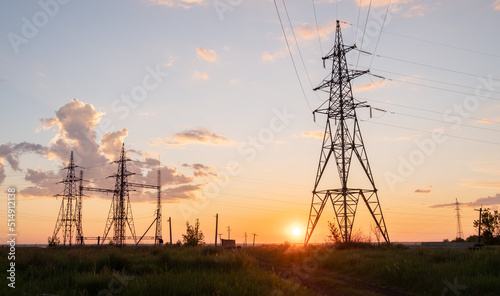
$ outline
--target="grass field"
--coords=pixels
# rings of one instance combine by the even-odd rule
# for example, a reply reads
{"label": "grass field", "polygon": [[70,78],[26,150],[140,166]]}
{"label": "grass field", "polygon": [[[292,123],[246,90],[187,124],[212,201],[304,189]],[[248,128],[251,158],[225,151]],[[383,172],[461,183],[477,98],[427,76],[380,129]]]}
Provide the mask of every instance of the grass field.
{"label": "grass field", "polygon": [[[231,250],[211,247],[116,247],[110,246],[100,247],[18,248],[16,256],[16,289],[8,288],[5,276],[0,287],[0,295],[224,295],[318,295],[315,291],[332,291],[331,295],[396,295],[384,291],[372,294],[366,293],[374,286],[384,287],[414,295],[500,295],[500,249],[488,248],[477,251],[469,251],[426,249],[409,249],[398,247],[373,247],[341,250],[321,247],[299,247],[274,245]],[[2,269],[7,270],[7,248],[0,248],[2,260]],[[286,280],[282,278],[290,278],[296,281]]]}
{"label": "grass field", "polygon": [[[8,288],[5,277],[3,277],[0,295],[38,295],[42,294],[61,295],[271,295],[276,291],[284,291],[286,295],[314,295],[303,288],[291,290],[294,284],[279,277],[258,268],[256,260],[240,250],[227,250],[211,247],[123,247],[103,247],[41,248],[18,248],[16,256],[16,289]],[[6,270],[7,248],[1,248],[2,269]]]}
{"label": "grass field", "polygon": [[334,275],[349,276],[366,282],[388,287],[411,294],[424,295],[500,295],[500,248],[486,248],[474,251],[466,250],[431,249],[427,248],[408,249],[400,246],[387,246],[338,250],[316,247],[288,247],[265,246],[250,250],[253,255],[275,265],[286,264],[291,265],[298,275],[325,270],[329,271]]}

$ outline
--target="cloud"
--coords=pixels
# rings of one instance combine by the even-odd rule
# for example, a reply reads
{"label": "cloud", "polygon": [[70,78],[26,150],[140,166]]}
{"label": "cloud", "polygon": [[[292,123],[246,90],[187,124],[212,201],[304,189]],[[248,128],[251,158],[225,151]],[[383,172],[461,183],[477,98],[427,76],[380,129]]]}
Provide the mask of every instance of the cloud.
{"label": "cloud", "polygon": [[495,117],[497,118],[487,119],[489,118],[484,118],[480,120],[477,121],[478,123],[487,124],[497,123],[500,122],[500,117]]}
{"label": "cloud", "polygon": [[495,0],[493,4],[492,4],[494,8],[494,10],[500,10],[500,0]]}
{"label": "cloud", "polygon": [[420,193],[427,194],[431,192],[431,188],[434,186],[431,185],[429,186],[428,186],[424,189],[417,189],[413,192],[416,193]]}
{"label": "cloud", "polygon": [[431,190],[429,189],[417,189],[413,192],[416,193],[422,193],[427,194],[431,192]]}
{"label": "cloud", "polygon": [[430,7],[426,5],[418,4],[420,5],[413,5],[405,12],[400,15],[405,18],[423,17],[427,11],[429,11],[436,8],[434,7],[436,6]]}
{"label": "cloud", "polygon": [[198,129],[192,129],[177,133],[174,136],[168,137],[166,141],[162,140],[151,143],[154,144],[161,143],[169,145],[174,145],[199,144],[224,145],[229,145],[234,142],[222,136],[202,128]]}
{"label": "cloud", "polygon": [[177,58],[173,56],[170,56],[168,62],[163,64],[165,67],[171,67],[176,60]]}
{"label": "cloud", "polygon": [[197,56],[198,58],[203,59],[210,62],[216,62],[217,60],[217,56],[215,50],[211,49],[207,50],[201,47],[197,49]]}
{"label": "cloud", "polygon": [[231,79],[229,82],[230,84],[235,85],[239,84],[241,81],[240,79],[236,78],[235,79]]}
{"label": "cloud", "polygon": [[101,144],[100,151],[105,155],[107,159],[113,161],[118,158],[121,152],[122,144],[124,142],[124,138],[128,135],[128,131],[125,127],[121,131],[113,132],[109,132],[105,134],[101,137]]}
{"label": "cloud", "polygon": [[300,39],[309,40],[317,38],[317,37],[319,33],[320,38],[325,40],[329,40],[330,34],[336,30],[336,26],[334,22],[333,21],[326,24],[328,25],[322,26],[318,26],[318,28],[317,29],[315,24],[313,24],[303,23],[296,28],[295,31],[297,35]]}
{"label": "cloud", "polygon": [[322,131],[310,131],[308,132],[302,132],[301,136],[306,137],[318,138],[322,139],[324,136],[324,132]]}
{"label": "cloud", "polygon": [[167,202],[168,200],[175,201],[187,199],[195,199],[196,197],[196,192],[202,191],[201,190],[203,185],[201,184],[191,184],[187,185],[183,185],[169,188],[162,192],[162,195],[166,196]]}
{"label": "cloud", "polygon": [[193,175],[196,177],[206,177],[210,175],[213,176],[218,177],[218,174],[214,172],[214,168],[210,166],[208,166],[198,163],[191,165],[185,163],[181,166],[191,168],[194,170]]}
{"label": "cloud", "polygon": [[0,184],[2,184],[6,177],[5,168],[3,158],[0,158]]}
{"label": "cloud", "polygon": [[376,83],[370,83],[359,86],[354,86],[352,90],[354,91],[352,92],[359,92],[369,90],[373,88],[382,86],[386,85],[388,81],[384,80],[383,81]]}
{"label": "cloud", "polygon": [[[354,0],[354,1],[357,5],[362,7],[367,6],[368,6],[370,3],[372,7],[386,7],[388,3],[387,0],[378,0],[368,1],[358,0]],[[392,1],[392,3],[401,2],[407,2],[405,1]],[[331,1],[334,2],[336,1]]]}
{"label": "cloud", "polygon": [[[27,142],[22,142],[16,144],[12,143],[4,144],[0,145],[0,159],[6,160],[13,170],[20,171],[19,165],[20,157],[23,154],[29,153],[33,153],[41,155],[45,155],[47,148],[39,144],[35,144]],[[3,166],[3,160],[2,163]]]}
{"label": "cloud", "polygon": [[193,76],[194,79],[201,80],[208,80],[209,78],[208,74],[205,72],[194,71]]}
{"label": "cloud", "polygon": [[148,2],[152,4],[165,6],[170,7],[181,7],[187,9],[188,9],[192,8],[192,4],[203,5],[206,3],[206,0],[148,0]]}
{"label": "cloud", "polygon": [[[479,198],[474,201],[465,203],[460,203],[461,206],[470,207],[488,206],[495,205],[500,205],[500,193],[498,193],[494,196],[490,196],[482,198]],[[453,207],[457,205],[454,203],[448,203],[446,204],[439,204],[431,205],[430,208],[434,208]]]}
{"label": "cloud", "polygon": [[407,136],[401,136],[396,139],[398,141],[406,141],[411,139],[411,137]]}
{"label": "cloud", "polygon": [[99,125],[101,118],[104,114],[96,111],[93,105],[81,102],[77,99],[73,99],[71,102],[63,106],[56,112],[55,117],[51,118],[41,119],[42,126],[44,130],[53,129],[57,130],[57,135],[51,140],[50,151],[52,155],[48,157],[57,157],[62,160],[67,160],[70,150],[77,147],[78,153],[84,155],[94,155],[98,154],[99,146],[96,142],[96,133],[94,129]]}
{"label": "cloud", "polygon": [[285,57],[285,53],[283,49],[272,54],[268,53],[269,52],[264,52],[262,55],[262,61],[267,62],[274,62],[277,58],[281,58]]}
{"label": "cloud", "polygon": [[[70,156],[70,151],[74,151],[74,161],[77,166],[85,168],[84,179],[89,181],[84,186],[100,188],[113,188],[116,180],[107,177],[116,173],[118,166],[109,162],[118,158],[124,140],[128,133],[127,129],[108,132],[101,137],[99,144],[96,140],[96,129],[101,119],[104,114],[97,111],[93,105],[74,100],[64,105],[57,110],[53,118],[46,118],[41,120],[43,129],[52,131],[56,134],[47,146],[24,142],[16,144],[11,143],[0,145],[0,184],[5,178],[5,164],[9,164],[15,170],[19,169],[19,157],[25,153],[35,153],[51,160],[60,168],[67,166]],[[199,184],[195,182],[196,178],[205,175],[212,175],[217,176],[211,166],[196,163],[190,166],[193,170],[193,175],[185,174],[179,171],[176,167],[164,165],[159,168],[160,161],[147,155],[157,154],[130,149],[126,149],[127,157],[132,153],[141,156],[140,160],[128,161],[126,167],[132,174],[127,181],[134,183],[157,185],[157,170],[160,169],[163,200],[167,202],[174,202],[184,199],[193,199],[206,184]],[[47,171],[40,169],[27,168],[25,176],[25,180],[33,184],[19,190],[23,196],[53,196],[64,191],[64,184],[56,184],[66,177],[67,171],[58,169]],[[230,141],[223,137],[201,129],[187,131],[176,134],[173,139],[177,141],[221,144]],[[156,201],[157,195],[156,190],[131,186],[136,190],[130,193],[131,201],[149,202]],[[111,199],[113,195],[94,192],[86,192],[87,196]],[[80,168],[76,168],[78,177]]]}

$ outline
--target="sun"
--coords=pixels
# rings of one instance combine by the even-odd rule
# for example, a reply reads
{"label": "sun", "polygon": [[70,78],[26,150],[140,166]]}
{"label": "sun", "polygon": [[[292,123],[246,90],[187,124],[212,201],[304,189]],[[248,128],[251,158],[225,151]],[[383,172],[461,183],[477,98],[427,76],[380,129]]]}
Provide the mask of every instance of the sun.
{"label": "sun", "polygon": [[294,228],[292,232],[294,236],[299,236],[301,234],[301,230],[297,227],[295,228]]}

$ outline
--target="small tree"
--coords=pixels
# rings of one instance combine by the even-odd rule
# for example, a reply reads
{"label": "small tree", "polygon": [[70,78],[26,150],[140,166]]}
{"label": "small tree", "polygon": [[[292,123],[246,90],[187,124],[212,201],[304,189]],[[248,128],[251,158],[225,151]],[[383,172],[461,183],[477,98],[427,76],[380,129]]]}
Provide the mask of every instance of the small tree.
{"label": "small tree", "polygon": [[335,224],[329,221],[328,222],[328,227],[329,233],[328,238],[331,242],[338,243],[336,242],[341,242],[341,235],[339,230]]}
{"label": "small tree", "polygon": [[199,221],[197,218],[197,221],[195,225],[190,225],[189,221],[186,221],[186,234],[182,234],[184,245],[189,246],[196,246],[204,243],[204,236],[203,232],[199,229]]}
{"label": "small tree", "polygon": [[48,237],[48,246],[51,247],[58,246],[60,243],[60,239],[57,237]]}
{"label": "small tree", "polygon": [[[496,242],[495,235],[498,237],[500,233],[500,214],[497,210],[492,213],[489,209],[484,209],[481,214],[481,236],[485,244],[492,244]],[[473,222],[473,226],[477,229],[479,226],[479,219]]]}

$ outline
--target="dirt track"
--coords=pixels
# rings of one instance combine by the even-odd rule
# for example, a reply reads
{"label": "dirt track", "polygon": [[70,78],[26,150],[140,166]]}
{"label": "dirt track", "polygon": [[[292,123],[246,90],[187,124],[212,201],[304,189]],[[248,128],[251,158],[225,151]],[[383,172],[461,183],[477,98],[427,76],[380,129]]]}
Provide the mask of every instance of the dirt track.
{"label": "dirt track", "polygon": [[316,268],[306,271],[298,265],[294,264],[285,264],[277,265],[264,259],[256,257],[259,261],[259,267],[263,269],[277,274],[282,277],[293,281],[297,284],[297,288],[301,285],[321,295],[330,296],[349,296],[353,295],[374,296],[384,295],[393,296],[411,296],[412,294],[405,293],[359,280],[351,277],[337,274],[333,272]]}

